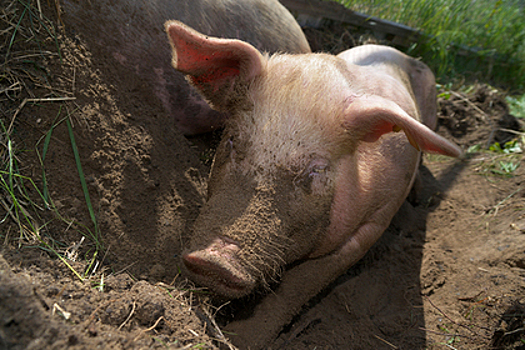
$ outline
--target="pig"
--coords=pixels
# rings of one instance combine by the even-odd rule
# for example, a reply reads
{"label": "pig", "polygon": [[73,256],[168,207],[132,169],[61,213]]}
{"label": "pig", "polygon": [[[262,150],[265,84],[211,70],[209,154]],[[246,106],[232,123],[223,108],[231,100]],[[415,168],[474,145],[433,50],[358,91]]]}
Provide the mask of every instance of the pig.
{"label": "pig", "polygon": [[425,64],[387,46],[371,45],[359,46],[336,56],[322,53],[265,55],[246,42],[206,36],[177,21],[166,22],[166,29],[173,51],[172,66],[186,75],[188,79],[215,109],[228,112],[229,117],[211,169],[207,201],[195,223],[190,245],[183,253],[183,264],[190,278],[221,296],[232,299],[267,290],[278,281],[277,288],[265,296],[246,320],[235,320],[226,327],[232,333],[231,340],[242,348],[263,349],[292,318],[304,304],[361,258],[383,233],[407,196],[415,179],[422,151],[456,157],[462,153],[459,148],[433,131],[436,125],[436,96],[434,75]]}
{"label": "pig", "polygon": [[174,124],[183,134],[192,135],[211,131],[222,126],[226,114],[212,110],[204,101],[186,82],[183,75],[173,70],[170,64],[170,52],[163,29],[164,22],[169,19],[175,19],[183,22],[205,34],[218,37],[240,39],[248,42],[263,52],[275,52],[304,53],[310,52],[310,47],[300,27],[292,15],[276,0],[156,0],[152,1],[132,0],[100,0],[94,1],[65,0],[61,1],[64,12],[62,16],[66,29],[74,31],[83,37],[98,57],[107,57],[111,58],[137,76],[137,82],[144,83],[150,86]]}

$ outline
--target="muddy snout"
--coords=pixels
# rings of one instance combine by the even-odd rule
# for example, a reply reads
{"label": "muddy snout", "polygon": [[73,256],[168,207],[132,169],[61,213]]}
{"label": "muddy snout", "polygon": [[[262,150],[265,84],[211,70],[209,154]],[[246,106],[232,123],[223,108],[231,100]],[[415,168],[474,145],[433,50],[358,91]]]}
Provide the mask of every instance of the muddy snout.
{"label": "muddy snout", "polygon": [[215,238],[205,249],[188,250],[183,253],[183,261],[186,269],[192,280],[211,289],[220,296],[230,298],[238,298],[248,294],[255,288],[255,281],[242,266],[239,261],[237,255],[240,249],[239,244],[231,239],[223,238]]}

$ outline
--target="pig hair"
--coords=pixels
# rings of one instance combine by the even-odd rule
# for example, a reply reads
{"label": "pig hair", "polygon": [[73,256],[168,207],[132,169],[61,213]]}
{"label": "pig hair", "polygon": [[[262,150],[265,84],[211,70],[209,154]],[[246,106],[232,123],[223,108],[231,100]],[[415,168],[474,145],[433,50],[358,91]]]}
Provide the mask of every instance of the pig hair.
{"label": "pig hair", "polygon": [[[337,79],[345,82],[339,60],[333,56],[322,54],[304,56],[292,55],[278,55],[268,58],[262,74],[255,79],[248,90],[251,109],[239,111],[230,123],[230,127],[237,136],[237,141],[247,146],[247,159],[251,159],[258,169],[270,173],[276,168],[293,169],[298,173],[302,172],[312,160],[312,156],[329,159],[342,141],[339,135],[344,136],[340,129],[340,123],[334,123],[334,119],[341,118],[345,99],[348,93],[345,89],[334,89],[331,85],[326,83],[326,79]],[[326,64],[326,60],[335,61],[336,64]]]}

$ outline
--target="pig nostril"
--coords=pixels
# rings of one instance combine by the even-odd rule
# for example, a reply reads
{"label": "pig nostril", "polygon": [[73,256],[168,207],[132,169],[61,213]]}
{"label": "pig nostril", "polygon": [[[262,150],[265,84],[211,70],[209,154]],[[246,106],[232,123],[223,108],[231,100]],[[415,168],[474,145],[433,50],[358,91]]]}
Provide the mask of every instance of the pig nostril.
{"label": "pig nostril", "polygon": [[201,258],[192,254],[187,254],[183,256],[183,261],[186,267],[193,272],[200,274],[204,274],[207,268],[211,267],[212,264],[211,264],[204,259]]}

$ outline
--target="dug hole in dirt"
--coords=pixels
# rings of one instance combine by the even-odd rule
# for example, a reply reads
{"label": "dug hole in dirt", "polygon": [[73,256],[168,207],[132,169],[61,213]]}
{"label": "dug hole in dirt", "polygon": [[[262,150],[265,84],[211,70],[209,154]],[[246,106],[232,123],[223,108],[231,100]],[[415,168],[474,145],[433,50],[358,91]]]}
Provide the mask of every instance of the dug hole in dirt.
{"label": "dug hole in dirt", "polygon": [[[211,349],[232,347],[220,330],[222,323],[251,305],[256,298],[225,305],[211,302],[206,291],[192,285],[179,275],[179,254],[204,200],[214,135],[186,139],[173,125],[147,85],[93,45],[88,33],[75,33],[74,24],[67,23],[54,42],[44,28],[61,22],[54,9],[43,4],[44,15],[51,20],[36,20],[39,11],[30,7],[34,24],[26,16],[19,27],[13,26],[24,9],[20,2],[2,2],[2,35],[11,36],[15,27],[23,39],[1,49],[5,61],[0,100],[3,126],[7,129],[12,122],[11,138],[21,173],[33,179],[40,190],[47,184],[55,210],[45,209],[35,188],[26,180],[24,188],[37,206],[31,220],[38,224],[41,240],[16,223],[11,199],[2,191],[0,234],[3,243],[0,258],[0,349],[141,349],[150,348]],[[444,91],[440,96],[438,132],[470,152],[462,160],[426,155],[421,170],[422,186],[416,198],[404,204],[381,239],[362,260],[310,302],[271,345],[271,349],[525,349],[525,174],[521,152],[486,151],[487,146],[520,139],[523,123],[510,115],[502,94],[484,84],[467,93]],[[88,232],[96,232],[83,194],[66,119],[70,120],[104,249],[93,258],[96,247]],[[41,163],[44,145],[48,145],[43,165],[46,173],[43,179]],[[7,147],[2,139],[2,160],[7,159]],[[50,246],[62,256],[71,268],[49,250]],[[61,101],[44,100],[60,97]]]}

